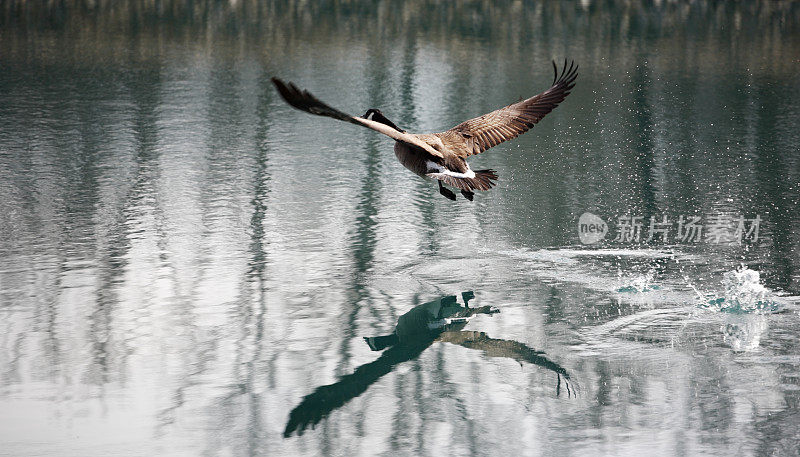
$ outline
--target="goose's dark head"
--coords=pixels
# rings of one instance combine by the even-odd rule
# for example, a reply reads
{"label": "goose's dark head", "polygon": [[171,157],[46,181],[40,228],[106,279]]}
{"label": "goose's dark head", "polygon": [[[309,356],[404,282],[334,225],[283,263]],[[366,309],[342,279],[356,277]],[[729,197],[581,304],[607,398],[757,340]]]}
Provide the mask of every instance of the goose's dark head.
{"label": "goose's dark head", "polygon": [[401,129],[387,118],[383,114],[380,110],[376,109],[368,109],[363,117],[369,120],[372,115],[371,120],[387,125],[401,132],[405,133],[405,130]]}

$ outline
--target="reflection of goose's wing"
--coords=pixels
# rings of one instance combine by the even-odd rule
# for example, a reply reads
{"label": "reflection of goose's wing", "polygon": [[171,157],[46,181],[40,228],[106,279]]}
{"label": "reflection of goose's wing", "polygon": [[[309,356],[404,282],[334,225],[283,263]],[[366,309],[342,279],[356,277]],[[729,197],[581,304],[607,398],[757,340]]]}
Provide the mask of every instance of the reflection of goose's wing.
{"label": "reflection of goose's wing", "polygon": [[489,338],[484,332],[462,331],[448,331],[441,334],[437,340],[456,344],[467,348],[480,350],[489,357],[501,357],[510,358],[522,362],[528,362],[555,372],[569,379],[566,369],[544,357],[543,352],[537,351],[521,343],[515,341]]}
{"label": "reflection of goose's wing", "polygon": [[305,429],[318,423],[332,411],[342,406],[352,399],[362,394],[367,388],[392,370],[394,366],[415,358],[431,344],[434,338],[423,339],[412,345],[402,345],[389,348],[377,360],[359,367],[352,374],[344,376],[336,383],[329,385],[321,386],[309,395],[305,396],[300,404],[292,410],[283,435],[288,438],[294,431],[301,435]]}
{"label": "reflection of goose's wing", "polygon": [[556,396],[560,395],[561,389],[561,376],[564,376],[567,393],[570,397],[574,392],[574,387],[570,389],[569,376],[566,369],[544,357],[543,352],[535,350],[521,343],[515,341],[489,338],[484,332],[464,331],[445,331],[438,336],[437,341],[452,343],[471,349],[481,350],[484,354],[490,357],[499,357],[510,358],[522,362],[527,362],[548,369],[557,373],[558,379],[556,390]]}

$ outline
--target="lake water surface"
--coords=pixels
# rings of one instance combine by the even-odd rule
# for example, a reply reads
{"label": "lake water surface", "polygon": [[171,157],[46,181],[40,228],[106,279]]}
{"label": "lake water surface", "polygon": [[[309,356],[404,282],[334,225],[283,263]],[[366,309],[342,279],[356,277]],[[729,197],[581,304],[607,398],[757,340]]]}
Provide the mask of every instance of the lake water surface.
{"label": "lake water surface", "polygon": [[[603,1],[557,2],[310,1],[222,2],[7,2],[0,16],[0,455],[232,455],[798,455],[800,444],[800,3],[782,1],[728,2]],[[500,178],[495,190],[452,202],[396,162],[389,139],[366,129],[293,110],[278,97],[269,78],[292,80],[328,103],[356,116],[376,107],[409,132],[439,131],[550,87],[553,60],[574,59],[581,67],[573,94],[527,134],[470,159],[473,168],[495,168]],[[373,351],[363,338],[398,333],[423,310],[464,308],[465,298],[474,313],[468,322],[452,321],[444,333],[417,332],[381,352]],[[586,212],[604,221],[610,233],[598,244],[582,244],[578,219]]]}

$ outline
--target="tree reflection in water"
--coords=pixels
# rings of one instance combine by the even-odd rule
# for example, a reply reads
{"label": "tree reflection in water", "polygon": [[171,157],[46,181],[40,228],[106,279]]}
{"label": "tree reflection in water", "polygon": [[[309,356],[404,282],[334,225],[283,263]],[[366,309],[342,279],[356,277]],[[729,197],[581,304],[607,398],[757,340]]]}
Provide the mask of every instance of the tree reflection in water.
{"label": "tree reflection in water", "polygon": [[373,351],[384,351],[378,359],[357,368],[352,374],[344,376],[336,383],[319,387],[312,393],[304,397],[300,404],[291,411],[283,436],[288,437],[296,432],[300,436],[307,427],[313,427],[334,410],[366,391],[368,387],[393,370],[395,366],[414,359],[435,342],[444,342],[482,351],[487,357],[503,357],[536,365],[557,373],[556,395],[560,396],[563,375],[567,395],[572,396],[575,390],[570,387],[570,376],[563,367],[545,357],[543,352],[535,350],[517,341],[490,338],[483,332],[462,330],[471,319],[480,314],[491,315],[500,311],[489,306],[469,307],[469,302],[475,295],[470,291],[461,293],[464,304],[460,306],[455,295],[447,296],[416,306],[399,318],[394,332],[388,335],[363,338]]}

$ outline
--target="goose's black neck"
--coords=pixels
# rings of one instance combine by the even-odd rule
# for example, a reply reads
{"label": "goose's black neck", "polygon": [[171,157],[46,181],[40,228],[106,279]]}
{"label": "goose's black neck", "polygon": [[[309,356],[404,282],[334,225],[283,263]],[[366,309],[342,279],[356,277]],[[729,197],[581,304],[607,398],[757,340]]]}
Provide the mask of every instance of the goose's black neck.
{"label": "goose's black neck", "polygon": [[401,129],[391,121],[383,115],[381,111],[377,109],[369,109],[363,117],[369,119],[371,114],[372,116],[371,120],[387,125],[391,127],[400,132],[405,133],[405,130]]}

